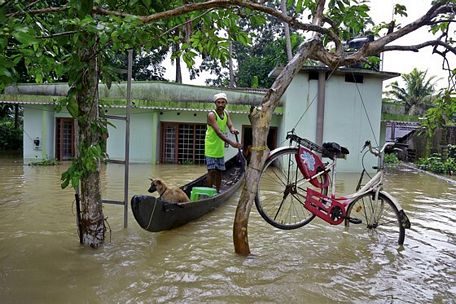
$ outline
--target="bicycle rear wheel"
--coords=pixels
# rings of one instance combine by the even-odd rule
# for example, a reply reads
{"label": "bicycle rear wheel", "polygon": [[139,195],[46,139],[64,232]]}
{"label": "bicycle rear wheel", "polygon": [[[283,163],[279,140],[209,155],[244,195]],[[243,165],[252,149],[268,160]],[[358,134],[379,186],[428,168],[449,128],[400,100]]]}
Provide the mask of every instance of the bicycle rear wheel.
{"label": "bicycle rear wheel", "polygon": [[[350,233],[356,235],[356,237],[361,238],[376,239],[377,242],[385,243],[393,243],[397,242],[400,246],[404,243],[405,233],[405,229],[401,224],[399,211],[393,202],[386,196],[381,193],[378,194],[378,200],[375,199],[375,191],[372,191],[361,196],[352,202],[347,209],[347,217],[345,220],[345,225]],[[360,220],[362,223],[356,224],[350,222],[350,218]]]}
{"label": "bicycle rear wheel", "polygon": [[[299,228],[309,223],[316,215],[307,210],[304,206],[306,198],[306,189],[311,188],[321,193],[327,194],[327,187],[322,189],[317,188],[307,181],[298,168],[295,156],[298,152],[298,148],[287,148],[271,155],[266,161],[260,176],[258,191],[255,200],[255,204],[259,213],[266,222],[277,228],[287,230]],[[318,177],[323,184],[323,178],[328,178],[327,174]]]}

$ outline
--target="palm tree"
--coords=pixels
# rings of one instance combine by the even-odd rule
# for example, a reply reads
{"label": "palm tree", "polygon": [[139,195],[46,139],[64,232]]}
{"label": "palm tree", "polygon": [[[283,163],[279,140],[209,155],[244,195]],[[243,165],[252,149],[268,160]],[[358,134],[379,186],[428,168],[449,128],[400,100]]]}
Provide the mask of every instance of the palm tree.
{"label": "palm tree", "polygon": [[415,67],[410,73],[402,75],[402,79],[405,83],[404,88],[396,81],[390,84],[391,90],[386,93],[392,100],[398,103],[404,104],[406,114],[411,115],[421,115],[432,105],[433,95],[435,91],[435,75],[426,79],[427,71],[418,71]]}

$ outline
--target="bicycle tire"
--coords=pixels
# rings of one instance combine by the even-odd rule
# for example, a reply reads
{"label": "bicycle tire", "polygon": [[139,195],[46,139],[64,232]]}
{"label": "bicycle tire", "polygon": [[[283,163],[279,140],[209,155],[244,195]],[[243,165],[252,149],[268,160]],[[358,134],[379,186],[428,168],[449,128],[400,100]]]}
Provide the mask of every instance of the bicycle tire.
{"label": "bicycle tire", "polygon": [[[306,180],[298,168],[295,156],[298,152],[298,148],[288,148],[270,155],[266,161],[260,174],[258,189],[255,199],[255,204],[259,213],[264,220],[271,225],[279,229],[288,230],[299,228],[309,223],[314,219],[315,215],[306,209],[304,205],[306,198],[306,188],[319,189],[320,193],[327,194],[327,186],[321,189],[314,186]],[[323,184],[324,179],[329,178],[327,174],[318,177]],[[301,182],[297,186],[295,181]],[[294,190],[290,191],[294,186]]]}
{"label": "bicycle tire", "polygon": [[[375,199],[375,191],[371,191],[359,197],[352,202],[350,204],[347,209],[347,216],[345,220],[345,225],[350,234],[356,234],[356,237],[361,238],[367,237],[370,242],[372,238],[377,238],[377,242],[388,243],[388,242],[393,243],[397,239],[398,245],[403,245],[405,237],[405,229],[401,223],[399,211],[394,203],[386,196],[381,193],[378,194],[378,200]],[[350,218],[361,220],[361,223],[354,224],[352,219],[351,223]]]}

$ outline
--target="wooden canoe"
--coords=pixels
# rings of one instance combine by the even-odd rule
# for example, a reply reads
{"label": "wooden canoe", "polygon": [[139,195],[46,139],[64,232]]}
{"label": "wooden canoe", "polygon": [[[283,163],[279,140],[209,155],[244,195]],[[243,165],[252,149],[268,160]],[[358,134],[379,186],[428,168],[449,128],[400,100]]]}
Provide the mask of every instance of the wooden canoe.
{"label": "wooden canoe", "polygon": [[[215,209],[227,201],[238,189],[243,181],[245,160],[239,153],[225,163],[226,170],[222,173],[222,184],[220,192],[214,196],[203,198],[199,200],[186,203],[171,203],[163,201],[156,197],[148,195],[136,195],[131,198],[131,206],[134,217],[140,226],[147,231],[154,232],[176,228],[196,219],[209,212]],[[180,188],[190,197],[192,188],[206,186],[207,174],[206,174]]]}

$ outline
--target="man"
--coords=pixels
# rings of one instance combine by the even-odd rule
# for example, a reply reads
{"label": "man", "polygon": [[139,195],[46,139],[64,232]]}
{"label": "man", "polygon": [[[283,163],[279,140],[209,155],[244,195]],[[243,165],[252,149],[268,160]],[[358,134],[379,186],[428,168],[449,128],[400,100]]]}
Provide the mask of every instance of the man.
{"label": "man", "polygon": [[225,143],[235,148],[241,148],[240,143],[229,139],[226,134],[227,127],[232,134],[239,134],[238,130],[234,128],[228,112],[225,109],[228,101],[225,93],[219,93],[214,95],[214,101],[216,109],[209,112],[207,118],[207,129],[205,139],[205,154],[208,171],[208,186],[211,187],[215,185],[217,192],[220,192],[221,180],[222,173],[225,169],[224,156],[224,147]]}

